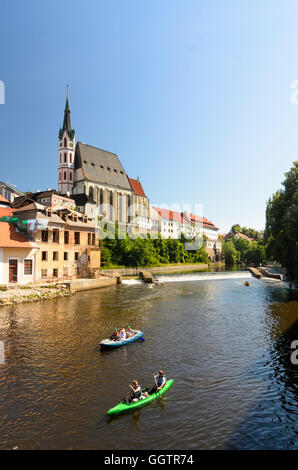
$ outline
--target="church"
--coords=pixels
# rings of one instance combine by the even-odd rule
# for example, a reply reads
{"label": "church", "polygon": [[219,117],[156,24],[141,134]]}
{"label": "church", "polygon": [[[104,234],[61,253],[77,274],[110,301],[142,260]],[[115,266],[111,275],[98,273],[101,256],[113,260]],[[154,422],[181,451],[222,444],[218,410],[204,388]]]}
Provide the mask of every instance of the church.
{"label": "church", "polygon": [[116,154],[81,142],[76,142],[76,134],[71,125],[69,99],[67,94],[63,124],[59,131],[59,154],[58,177],[58,190],[59,194],[68,196],[75,200],[77,209],[81,212],[96,220],[102,220],[108,222],[118,222],[120,228],[127,232],[131,231],[135,233],[147,233],[151,228],[149,200],[144,191],[139,179],[129,178]]}

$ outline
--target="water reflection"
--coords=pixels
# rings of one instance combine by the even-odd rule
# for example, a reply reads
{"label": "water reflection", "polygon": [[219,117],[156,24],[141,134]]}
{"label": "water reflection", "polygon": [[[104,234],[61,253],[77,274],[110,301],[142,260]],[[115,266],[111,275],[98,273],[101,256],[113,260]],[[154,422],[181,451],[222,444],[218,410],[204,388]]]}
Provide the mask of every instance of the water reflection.
{"label": "water reflection", "polygon": [[298,319],[293,324],[272,343],[270,347],[249,371],[258,376],[263,383],[263,392],[260,396],[230,440],[226,444],[226,448],[241,449],[298,449],[298,443],[297,409],[298,389],[298,371],[297,366],[293,365],[290,359],[292,341],[298,338]]}

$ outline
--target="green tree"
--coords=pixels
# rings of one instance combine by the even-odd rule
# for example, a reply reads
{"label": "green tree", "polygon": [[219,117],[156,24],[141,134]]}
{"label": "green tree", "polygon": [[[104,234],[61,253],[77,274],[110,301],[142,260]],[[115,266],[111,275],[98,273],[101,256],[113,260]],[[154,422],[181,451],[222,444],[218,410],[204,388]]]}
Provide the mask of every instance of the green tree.
{"label": "green tree", "polygon": [[236,250],[233,241],[228,241],[223,244],[223,253],[225,258],[225,262],[227,265],[231,265],[231,266],[240,262],[240,252]]}
{"label": "green tree", "polygon": [[265,249],[263,245],[258,243],[255,241],[250,244],[245,253],[245,261],[249,264],[254,264],[258,266],[259,265],[265,261],[266,257],[265,253]]}
{"label": "green tree", "polygon": [[236,224],[231,227],[231,232],[234,233],[241,232],[241,226],[238,224]]}
{"label": "green tree", "polygon": [[264,236],[264,240],[266,248],[266,253],[269,258],[278,262],[286,268],[289,279],[298,281],[298,161],[295,161],[290,171],[285,174],[285,179],[282,184],[284,188],[278,191],[271,197],[267,203],[266,212],[266,226]]}

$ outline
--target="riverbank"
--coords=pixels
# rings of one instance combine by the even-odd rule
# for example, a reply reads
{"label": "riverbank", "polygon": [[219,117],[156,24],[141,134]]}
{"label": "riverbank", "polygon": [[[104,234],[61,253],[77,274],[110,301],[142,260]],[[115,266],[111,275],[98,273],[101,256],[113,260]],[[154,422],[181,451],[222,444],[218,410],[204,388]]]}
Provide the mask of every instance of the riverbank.
{"label": "riverbank", "polygon": [[33,285],[19,286],[0,291],[0,306],[5,306],[17,304],[21,303],[25,303],[48,300],[57,298],[68,297],[74,293],[67,284],[60,283],[60,284],[43,285],[39,286],[37,285]]}

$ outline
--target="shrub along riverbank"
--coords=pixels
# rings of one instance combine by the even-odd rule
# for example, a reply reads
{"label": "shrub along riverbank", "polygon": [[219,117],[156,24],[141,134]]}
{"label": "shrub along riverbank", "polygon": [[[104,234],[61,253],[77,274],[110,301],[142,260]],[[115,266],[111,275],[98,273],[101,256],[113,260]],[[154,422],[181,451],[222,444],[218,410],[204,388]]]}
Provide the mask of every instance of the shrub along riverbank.
{"label": "shrub along riverbank", "polygon": [[105,267],[121,266],[124,267],[148,267],[161,266],[171,264],[183,264],[208,263],[209,259],[204,247],[198,249],[193,251],[185,250],[183,236],[181,240],[173,239],[165,239],[160,236],[156,239],[138,237],[133,240],[123,233],[120,238],[118,235],[118,228],[116,227],[115,239],[107,239],[100,242],[101,254],[101,260]]}

